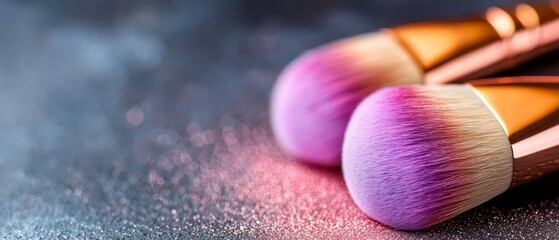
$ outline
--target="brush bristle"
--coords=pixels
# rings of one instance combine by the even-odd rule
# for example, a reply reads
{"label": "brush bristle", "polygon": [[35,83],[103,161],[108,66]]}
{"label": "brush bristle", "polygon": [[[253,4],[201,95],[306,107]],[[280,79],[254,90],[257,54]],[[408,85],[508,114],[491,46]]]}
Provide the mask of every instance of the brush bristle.
{"label": "brush bristle", "polygon": [[448,86],[424,86],[392,87],[381,90],[367,98],[359,105],[350,122],[345,137],[343,149],[343,167],[344,177],[352,197],[357,205],[370,217],[380,222],[395,228],[407,230],[423,229],[458,215],[496,196],[509,188],[512,177],[512,150],[506,134],[500,124],[491,111],[477,95],[472,87],[464,85],[450,85]]}
{"label": "brush bristle", "polygon": [[419,68],[401,46],[388,33],[373,33],[342,40],[307,52],[288,66],[280,76],[273,91],[271,102],[271,110],[272,126],[280,144],[287,152],[302,160],[326,166],[339,166],[343,135],[352,112],[359,102],[369,94],[384,85],[399,84],[415,84],[420,82],[421,74]]}

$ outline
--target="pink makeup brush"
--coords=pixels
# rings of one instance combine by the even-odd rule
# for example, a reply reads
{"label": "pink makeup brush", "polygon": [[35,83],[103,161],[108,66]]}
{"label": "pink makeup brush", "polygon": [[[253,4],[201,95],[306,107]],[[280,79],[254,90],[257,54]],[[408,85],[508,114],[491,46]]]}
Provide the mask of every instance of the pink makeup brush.
{"label": "pink makeup brush", "polygon": [[349,119],[354,109],[361,100],[382,86],[389,85],[456,82],[481,77],[512,66],[555,48],[559,39],[559,5],[556,0],[545,5],[537,6],[521,4],[511,8],[491,8],[479,17],[466,20],[443,22],[433,22],[410,24],[345,39],[308,51],[289,65],[280,75],[273,91],[271,102],[271,116],[272,126],[280,145],[290,154],[299,159],[324,166],[339,166],[343,134]]}
{"label": "pink makeup brush", "polygon": [[372,218],[391,227],[407,230],[423,229],[451,218],[483,203],[515,186],[559,170],[559,77],[516,77],[484,80],[463,85],[390,87],[378,91],[367,98],[358,106],[349,123],[344,142],[342,168],[350,194],[359,208]]}

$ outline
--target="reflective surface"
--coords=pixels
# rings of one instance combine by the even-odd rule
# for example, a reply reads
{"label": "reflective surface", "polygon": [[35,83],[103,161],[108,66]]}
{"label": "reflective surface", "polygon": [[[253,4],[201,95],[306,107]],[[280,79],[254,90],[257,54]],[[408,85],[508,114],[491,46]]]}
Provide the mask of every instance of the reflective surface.
{"label": "reflective surface", "polygon": [[[365,217],[349,198],[339,169],[322,169],[298,163],[283,154],[274,141],[268,122],[268,97],[275,78],[283,66],[305,49],[335,39],[395,24],[478,11],[490,6],[484,1],[451,2],[429,1],[364,1],[354,5],[338,1],[235,1],[224,0],[156,3],[129,1],[84,1],[79,5],[71,1],[44,1],[40,3],[5,1],[0,3],[0,151],[0,238],[165,238],[205,238],[209,237],[246,238],[434,238],[557,238],[559,223],[559,176],[555,175],[508,193],[452,220],[422,232],[402,232],[387,228]],[[558,74],[559,54],[553,54],[507,74]]]}

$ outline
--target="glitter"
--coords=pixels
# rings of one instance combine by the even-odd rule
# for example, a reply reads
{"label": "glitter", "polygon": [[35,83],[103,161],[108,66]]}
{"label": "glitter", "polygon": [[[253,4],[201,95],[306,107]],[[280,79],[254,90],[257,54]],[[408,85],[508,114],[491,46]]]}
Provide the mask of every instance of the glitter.
{"label": "glitter", "polygon": [[178,138],[178,134],[175,133],[177,132],[166,132],[164,133],[158,134],[156,138],[156,142],[161,145],[167,146],[171,145],[176,142]]}
{"label": "glitter", "polygon": [[126,122],[131,125],[134,126],[138,126],[142,123],[144,119],[144,115],[143,111],[139,108],[138,107],[134,107],[127,111],[126,116]]}
{"label": "glitter", "polygon": [[192,122],[188,124],[186,128],[186,132],[191,135],[194,133],[200,132],[201,128],[199,124],[195,122]]}

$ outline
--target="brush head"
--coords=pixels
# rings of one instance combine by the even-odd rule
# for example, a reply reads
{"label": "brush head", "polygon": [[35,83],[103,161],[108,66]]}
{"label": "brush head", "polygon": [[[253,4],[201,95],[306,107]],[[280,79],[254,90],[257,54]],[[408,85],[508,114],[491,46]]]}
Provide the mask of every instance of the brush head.
{"label": "brush head", "polygon": [[453,217],[474,207],[509,189],[512,177],[512,150],[506,134],[497,119],[471,86],[463,85],[450,85],[448,86],[418,86],[386,88],[377,92],[366,99],[359,105],[350,122],[345,137],[343,149],[343,170],[345,180],[351,195],[358,207],[372,218],[384,224],[398,229],[411,230],[423,229]]}
{"label": "brush head", "polygon": [[343,135],[350,117],[354,109],[363,98],[383,85],[420,83],[421,73],[419,68],[401,46],[388,33],[380,32],[355,37],[343,40],[309,51],[291,63],[281,74],[273,90],[271,102],[271,116],[272,126],[280,145],[290,154],[299,159],[324,166],[339,166]]}

